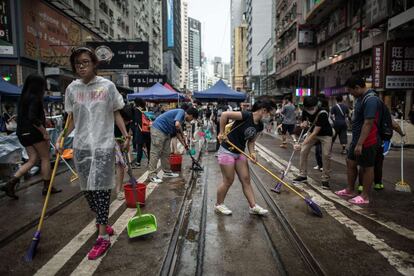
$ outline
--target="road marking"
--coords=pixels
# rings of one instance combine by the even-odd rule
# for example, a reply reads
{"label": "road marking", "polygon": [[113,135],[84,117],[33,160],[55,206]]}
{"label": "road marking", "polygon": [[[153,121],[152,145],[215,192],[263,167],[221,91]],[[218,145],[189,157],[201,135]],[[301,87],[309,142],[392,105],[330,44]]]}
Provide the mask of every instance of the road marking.
{"label": "road marking", "polygon": [[[96,234],[96,224],[95,220],[93,220],[77,235],[63,248],[57,253],[41,268],[37,271],[35,275],[42,276],[55,275],[72,257],[91,237],[92,235]],[[120,207],[124,205],[124,201],[120,201],[115,199],[110,206],[110,210],[109,217],[111,217]],[[146,199],[150,195],[157,185],[152,183],[147,185]],[[144,182],[148,176],[148,170],[138,179],[138,182]],[[162,171],[160,171],[158,175],[162,175]]]}
{"label": "road marking", "polygon": [[[356,222],[352,220],[336,209],[335,204],[332,202],[327,200],[312,189],[302,186],[303,190],[316,202],[318,202],[319,206],[325,209],[327,213],[339,222],[351,230],[358,241],[364,242],[373,248],[385,258],[390,264],[392,266],[403,275],[414,275],[414,256],[400,250],[396,250],[378,238],[367,229]],[[262,145],[259,145],[259,154],[268,161],[273,163],[283,170],[283,166],[279,164],[274,158],[261,149]]]}
{"label": "road marking", "polygon": [[[338,198],[335,194],[330,191],[322,189],[320,186],[316,185],[316,181],[309,177],[308,178],[308,184],[310,185],[320,193],[334,202],[368,219],[381,225],[410,240],[414,240],[414,231],[407,228],[391,221],[386,221],[379,218],[376,218],[370,215],[363,213],[364,209],[359,206],[350,203],[342,199]],[[262,151],[271,157],[273,161],[272,162],[283,170],[287,167],[287,162],[266,148],[261,144],[256,142],[256,146]],[[291,172],[299,173],[299,169],[291,164]],[[280,163],[279,167],[276,163]],[[307,186],[300,186],[304,188]]]}

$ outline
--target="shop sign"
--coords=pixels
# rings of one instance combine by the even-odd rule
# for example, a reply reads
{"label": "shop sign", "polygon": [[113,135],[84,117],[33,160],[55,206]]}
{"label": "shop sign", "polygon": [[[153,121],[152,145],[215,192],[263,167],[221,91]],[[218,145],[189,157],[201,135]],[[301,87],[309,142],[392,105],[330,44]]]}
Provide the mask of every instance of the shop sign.
{"label": "shop sign", "polygon": [[157,75],[131,74],[133,75],[128,75],[128,79],[129,87],[150,87],[157,83],[165,83],[166,81],[166,75]]}
{"label": "shop sign", "polygon": [[98,69],[147,69],[149,68],[149,46],[148,42],[143,42],[124,41],[120,42],[88,42],[87,45],[95,49],[95,52],[100,62]]}
{"label": "shop sign", "polygon": [[366,5],[366,9],[367,27],[369,27],[387,18],[389,9],[388,8],[388,0],[367,0]]}
{"label": "shop sign", "polygon": [[10,8],[10,1],[8,0],[0,0],[0,55],[13,55],[14,53],[14,49],[12,33],[12,22],[10,14],[11,14]]}
{"label": "shop sign", "polygon": [[321,92],[327,96],[334,96],[338,95],[347,94],[348,92],[345,86],[340,86],[342,87],[334,87],[326,88]]}
{"label": "shop sign", "polygon": [[386,88],[393,89],[401,89],[414,88],[414,42],[389,41],[387,44],[387,67]]}
{"label": "shop sign", "polygon": [[28,58],[35,60],[37,59],[37,47],[39,48],[41,61],[56,66],[70,67],[69,58],[72,48],[83,45],[88,40],[99,40],[99,37],[85,28],[81,25],[39,0],[32,0],[30,1],[21,1],[22,5],[22,14],[25,15],[22,19],[22,29],[24,41],[23,44],[23,55]]}
{"label": "shop sign", "polygon": [[382,44],[373,47],[373,56],[372,60],[373,66],[372,65],[373,70],[372,77],[373,79],[372,84],[373,88],[383,88],[383,75],[384,53],[384,47]]}

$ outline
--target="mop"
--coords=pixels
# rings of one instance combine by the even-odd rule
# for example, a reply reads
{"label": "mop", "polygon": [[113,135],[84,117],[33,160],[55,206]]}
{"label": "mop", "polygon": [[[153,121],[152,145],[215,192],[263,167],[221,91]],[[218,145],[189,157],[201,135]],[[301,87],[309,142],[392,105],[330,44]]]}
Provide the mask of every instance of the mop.
{"label": "mop", "polygon": [[[402,135],[401,138],[401,180],[395,184],[395,189],[396,191],[405,192],[411,193],[411,189],[410,185],[406,182],[404,180],[404,143]],[[403,117],[401,120],[401,128],[403,132]]]}

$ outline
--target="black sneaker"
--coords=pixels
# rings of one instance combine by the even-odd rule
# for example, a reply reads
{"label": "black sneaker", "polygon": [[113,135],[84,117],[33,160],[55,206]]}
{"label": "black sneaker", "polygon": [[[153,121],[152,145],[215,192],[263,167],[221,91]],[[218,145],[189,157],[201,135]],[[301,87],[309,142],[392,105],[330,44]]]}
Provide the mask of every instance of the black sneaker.
{"label": "black sneaker", "polygon": [[307,177],[299,176],[298,176],[292,180],[295,182],[303,182],[307,181]]}
{"label": "black sneaker", "polygon": [[329,181],[323,181],[321,182],[322,184],[322,189],[330,189]]}
{"label": "black sneaker", "polygon": [[135,169],[137,169],[141,167],[141,164],[137,162],[135,162],[132,164],[132,168]]}

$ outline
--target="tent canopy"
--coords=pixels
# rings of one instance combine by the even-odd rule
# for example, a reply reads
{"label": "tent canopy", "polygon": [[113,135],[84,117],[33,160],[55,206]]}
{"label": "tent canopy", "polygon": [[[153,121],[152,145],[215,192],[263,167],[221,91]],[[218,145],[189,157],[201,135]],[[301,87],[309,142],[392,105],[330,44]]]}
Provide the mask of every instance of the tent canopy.
{"label": "tent canopy", "polygon": [[21,94],[22,89],[21,88],[6,81],[1,78],[0,79],[0,95],[7,96],[20,96]]}
{"label": "tent canopy", "polygon": [[242,92],[238,92],[233,90],[230,88],[220,79],[215,85],[206,90],[198,92],[194,92],[194,98],[195,98],[200,101],[206,101],[215,102],[223,100],[224,101],[243,102],[246,98],[246,94]]}
{"label": "tent canopy", "polygon": [[159,83],[156,83],[156,84],[140,93],[128,94],[127,97],[128,100],[133,100],[137,98],[140,98],[144,100],[151,101],[176,101],[180,100],[181,101],[185,100],[184,96],[176,92],[170,90]]}

